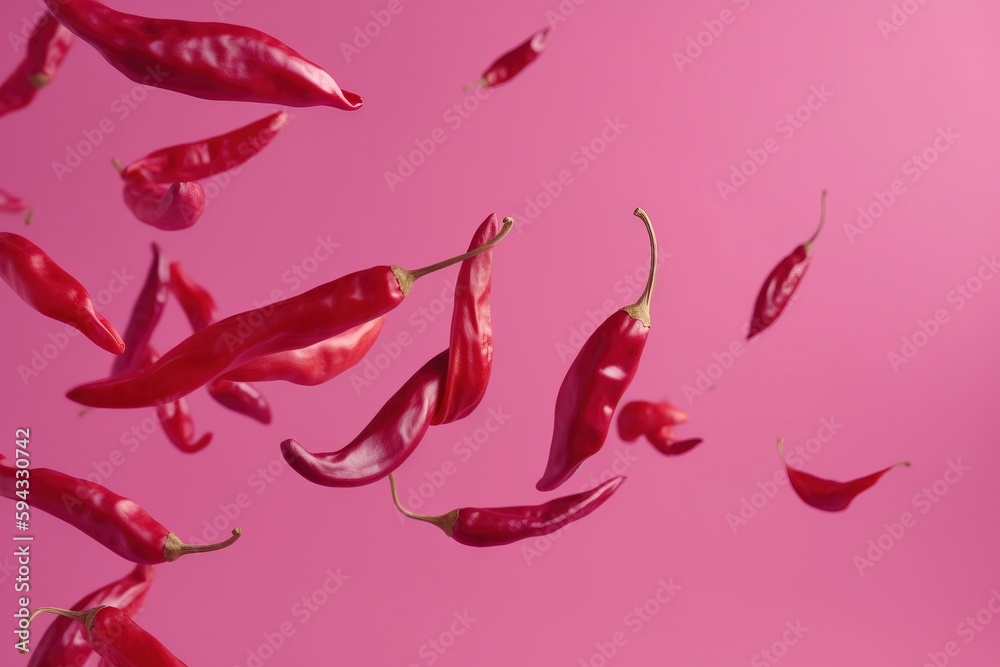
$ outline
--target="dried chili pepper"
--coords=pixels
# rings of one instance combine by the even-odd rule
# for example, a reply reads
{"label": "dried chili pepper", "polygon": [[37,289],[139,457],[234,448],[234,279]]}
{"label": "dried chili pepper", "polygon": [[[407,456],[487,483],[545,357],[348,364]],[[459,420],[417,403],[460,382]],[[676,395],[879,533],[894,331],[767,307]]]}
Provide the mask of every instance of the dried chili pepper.
{"label": "dried chili pepper", "polygon": [[158,183],[177,183],[201,180],[234,168],[244,163],[269,144],[287,122],[288,115],[282,110],[259,120],[224,134],[193,142],[173,146],[156,151],[127,165],[122,171],[122,177],[126,179],[135,174],[142,174],[151,181]]}
{"label": "dried chili pepper", "polygon": [[657,264],[657,243],[651,222],[643,209],[637,208],[633,213],[645,223],[650,241],[651,259],[648,280],[644,291],[636,302],[615,312],[604,321],[586,341],[571,365],[559,390],[556,402],[554,428],[546,470],[535,486],[540,491],[553,490],[567,480],[585,459],[597,453],[605,442],[617,404],[633,379],[650,330],[650,302]]}
{"label": "dried chili pepper", "polygon": [[226,373],[221,379],[233,381],[252,381],[256,382],[282,380],[301,385],[312,386],[326,382],[360,362],[374,345],[387,316],[381,316],[338,335],[305,348],[263,356]]}
{"label": "dried chili pepper", "polygon": [[28,39],[26,56],[9,77],[0,86],[0,116],[25,107],[32,101],[40,89],[50,83],[63,60],[73,40],[72,33],[45,13],[35,25]]}
{"label": "dried chili pepper", "polygon": [[11,213],[16,213],[28,210],[28,204],[23,200],[0,189],[0,212]]}
{"label": "dried chili pepper", "polygon": [[524,42],[501,56],[489,66],[478,81],[465,87],[467,90],[478,86],[491,87],[507,82],[519,73],[528,65],[535,60],[545,47],[549,28],[544,28],[534,34]]}
{"label": "dried chili pepper", "polygon": [[394,503],[400,512],[408,517],[430,523],[442,529],[447,536],[464,545],[478,547],[500,546],[524,539],[550,534],[588,515],[609,499],[626,478],[621,476],[613,478],[588,491],[551,500],[541,505],[492,508],[460,508],[439,516],[428,516],[415,514],[404,508],[399,501],[393,477],[390,473],[389,478]]}
{"label": "dried chili pepper", "polygon": [[88,640],[95,653],[111,662],[114,667],[187,667],[183,662],[171,653],[154,637],[134,622],[128,613],[114,606],[103,605],[83,611],[73,611],[50,607],[41,607],[32,611],[28,620],[29,624],[39,613],[52,613],[82,623],[86,631]]}
{"label": "dried chili pepper", "polygon": [[[72,619],[60,615],[48,628],[37,645],[30,653],[29,667],[82,667],[94,653],[84,629],[74,623]],[[130,615],[135,615],[140,610],[155,577],[155,568],[146,564],[139,564],[127,575],[89,594],[72,606],[71,611],[83,611],[96,606],[107,606],[120,607]]]}
{"label": "dried chili pepper", "polygon": [[645,401],[633,401],[624,405],[619,412],[617,423],[618,433],[621,439],[630,442],[648,433],[660,430],[661,428],[679,425],[688,421],[688,415],[668,401],[657,403]]}
{"label": "dried chili pepper", "polygon": [[204,190],[198,182],[175,183],[170,186],[154,182],[142,171],[134,173],[125,179],[125,186],[123,191],[125,204],[141,222],[166,231],[175,231],[189,228],[199,220],[205,208],[206,200]]}
{"label": "dried chili pepper", "polygon": [[206,99],[272,103],[296,107],[329,106],[345,110],[355,110],[363,105],[358,95],[341,89],[328,73],[277,39],[253,28],[225,24],[149,18],[115,11],[93,0],[44,0],[49,11],[76,35],[93,46],[111,65],[135,82]]}
{"label": "dried chili pepper", "polygon": [[513,225],[513,220],[506,218],[501,232],[488,243],[475,250],[417,270],[408,270],[395,266],[381,266],[356,272],[319,286],[302,294],[224,319],[196,332],[169,351],[149,370],[141,374],[99,381],[77,387],[66,394],[74,401],[94,407],[127,408],[149,406],[171,401],[252,360],[270,354],[307,347],[385,314],[401,303],[417,279],[486,250],[505,236]]}
{"label": "dried chili pepper", "polygon": [[818,509],[830,512],[844,511],[848,507],[855,497],[875,484],[881,477],[894,468],[899,466],[908,467],[912,464],[908,461],[903,461],[866,476],[846,482],[827,480],[790,467],[784,457],[782,438],[778,438],[777,445],[780,458],[786,469],[791,486],[798,496],[807,504]]}
{"label": "dried chili pepper", "polygon": [[812,246],[823,227],[825,219],[827,191],[823,190],[821,197],[821,213],[819,225],[809,240],[798,246],[775,267],[767,277],[757,296],[747,336],[747,341],[772,325],[781,314],[791,299],[811,261],[811,252]]}
{"label": "dried chili pepper", "polygon": [[147,349],[150,344],[153,332],[161,317],[170,293],[170,277],[169,262],[156,243],[152,243],[153,260],[127,325],[124,338],[125,352],[114,360],[112,368],[112,376],[132,373],[141,369],[147,360]]}
{"label": "dried chili pepper", "polygon": [[100,347],[114,354],[123,354],[124,343],[114,327],[96,311],[87,290],[37,246],[26,238],[9,232],[0,232],[0,276],[23,301],[45,316],[70,325],[79,330]]}
{"label": "dried chili pepper", "polygon": [[[243,532],[236,527],[231,537],[220,543],[204,545],[187,545],[153,518],[135,502],[112,492],[103,486],[50,469],[32,468],[31,473],[31,491],[32,507],[62,520],[85,533],[122,557],[135,563],[154,564],[173,561],[185,555],[222,549],[234,543]],[[16,466],[0,453],[0,495],[17,500]]]}

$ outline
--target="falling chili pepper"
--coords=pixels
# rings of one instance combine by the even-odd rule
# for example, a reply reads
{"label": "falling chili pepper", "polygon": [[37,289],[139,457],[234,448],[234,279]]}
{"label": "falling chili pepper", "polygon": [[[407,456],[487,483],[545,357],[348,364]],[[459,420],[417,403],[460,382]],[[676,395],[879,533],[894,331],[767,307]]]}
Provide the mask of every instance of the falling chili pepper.
{"label": "falling chili pepper", "polygon": [[[77,625],[69,617],[59,616],[49,627],[30,653],[31,657],[27,667],[82,667],[94,653],[84,628]],[[96,606],[111,606],[121,608],[131,616],[139,612],[155,577],[155,568],[146,564],[139,564],[127,575],[89,594],[72,606],[71,611],[83,611]]]}
{"label": "falling chili pepper", "polygon": [[501,56],[489,66],[478,81],[466,86],[466,90],[479,86],[490,87],[496,86],[506,82],[513,78],[538,57],[546,45],[546,38],[550,28],[543,28],[521,44]]}
{"label": "falling chili pepper", "polygon": [[328,73],[277,39],[256,29],[228,24],[148,18],[115,11],[93,0],[44,0],[53,15],[76,35],[93,46],[110,64],[135,82],[206,99],[272,103],[296,107],[329,106],[345,110],[355,110],[363,105],[358,95],[341,89]]}
{"label": "falling chili pepper", "polygon": [[650,330],[650,302],[657,264],[657,243],[652,225],[646,213],[638,207],[633,213],[645,223],[649,237],[651,256],[649,275],[645,289],[636,302],[615,312],[604,321],[586,341],[571,365],[559,390],[556,402],[554,429],[547,466],[536,487],[540,491],[553,490],[566,481],[585,459],[597,453],[605,442],[617,404],[633,379]]}
{"label": "falling chili pepper", "polygon": [[204,190],[198,182],[175,183],[170,186],[153,182],[145,172],[138,171],[126,178],[123,192],[126,205],[141,222],[166,231],[175,231],[189,228],[199,220],[205,208],[206,200]]}
{"label": "falling chili pepper", "polygon": [[83,611],[75,611],[49,607],[40,607],[32,611],[28,619],[29,625],[39,613],[52,613],[82,623],[91,646],[96,654],[108,660],[115,667],[187,667],[183,662],[171,653],[154,637],[134,622],[128,613],[114,606],[103,605]]}
{"label": "falling chili pepper", "polygon": [[[205,448],[211,443],[214,434],[207,432],[195,440],[195,428],[188,403],[184,396],[172,401],[155,406],[157,418],[169,441],[182,452],[188,454],[193,454]],[[141,371],[147,369],[155,363],[158,358],[158,354],[151,346],[147,346],[145,359],[139,369]]]}
{"label": "falling chili pepper", "polygon": [[169,262],[156,243],[152,243],[153,260],[127,325],[124,338],[125,352],[114,360],[112,368],[112,376],[137,372],[144,364],[153,333],[161,317],[170,293],[170,277]]}
{"label": "falling chili pepper", "polygon": [[474,251],[416,270],[408,270],[395,266],[381,266],[356,272],[319,286],[299,295],[223,319],[196,332],[165,354],[146,372],[125,377],[103,380],[76,387],[67,394],[70,399],[93,407],[125,408],[151,406],[175,400],[227,372],[265,355],[307,347],[385,314],[400,304],[417,279],[486,250],[505,236],[513,225],[513,219],[505,218],[502,231],[488,243]]}
{"label": "falling chili pepper", "polygon": [[95,310],[94,305],[86,289],[37,246],[26,238],[9,232],[0,232],[0,276],[23,301],[45,316],[70,325],[84,333],[89,339],[102,348],[114,354],[122,354],[125,348],[122,339],[113,326]]}
{"label": "falling chili pepper", "polygon": [[668,401],[657,403],[645,401],[633,401],[624,405],[619,412],[617,422],[618,434],[623,441],[631,442],[648,433],[666,427],[679,425],[688,421],[688,415]]}
{"label": "falling chili pepper", "polygon": [[747,341],[772,325],[781,314],[791,299],[811,261],[811,252],[812,246],[823,227],[825,219],[827,191],[823,190],[821,197],[821,213],[819,226],[809,240],[798,246],[771,271],[761,288],[756,300],[747,337]]}
{"label": "falling chili pepper", "polygon": [[908,461],[902,461],[870,475],[846,482],[840,482],[823,479],[791,467],[787,463],[784,456],[782,438],[778,438],[777,445],[780,458],[786,469],[791,486],[798,496],[807,504],[818,509],[830,512],[844,511],[848,507],[855,497],[875,484],[881,477],[894,468],[899,466],[908,467],[912,464]]}
{"label": "falling chili pepper", "polygon": [[500,546],[524,539],[550,534],[588,515],[609,499],[626,478],[621,476],[613,478],[588,491],[551,500],[541,505],[492,508],[460,508],[439,516],[428,516],[415,514],[404,508],[399,501],[393,477],[390,473],[389,477],[393,500],[399,511],[407,517],[431,523],[442,529],[447,536],[464,545],[478,547]]}
{"label": "falling chili pepper", "polygon": [[666,426],[658,430],[646,434],[647,439],[659,451],[663,454],[669,456],[675,456],[683,454],[691,450],[703,441],[701,438],[696,438],[681,440],[676,440],[672,427]]}
{"label": "falling chili pepper", "polygon": [[[135,563],[155,564],[174,561],[185,555],[222,549],[234,543],[243,532],[238,528],[233,529],[231,538],[219,543],[203,545],[187,545],[153,518],[134,501],[116,494],[100,485],[47,468],[31,468],[31,503],[33,508],[47,513],[77,528],[120,556]],[[0,495],[17,500],[17,467],[8,459],[0,454]]]}
{"label": "falling chili pepper", "polygon": [[23,200],[0,189],[0,212],[11,213],[16,213],[24,211],[28,209],[28,204]]}
{"label": "falling chili pepper", "polygon": [[62,62],[73,40],[73,34],[47,14],[43,14],[34,27],[28,39],[26,57],[0,86],[0,116],[25,107],[32,101],[40,89],[50,83]]}

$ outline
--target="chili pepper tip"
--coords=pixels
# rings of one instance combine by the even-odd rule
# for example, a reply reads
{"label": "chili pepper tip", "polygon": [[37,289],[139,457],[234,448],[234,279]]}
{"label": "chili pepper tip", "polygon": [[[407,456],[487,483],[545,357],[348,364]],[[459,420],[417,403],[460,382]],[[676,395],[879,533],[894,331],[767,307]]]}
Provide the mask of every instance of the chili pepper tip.
{"label": "chili pepper tip", "polygon": [[173,532],[168,534],[164,548],[164,559],[168,562],[172,562],[178,559],[182,556],[195,553],[201,553],[223,549],[235,543],[242,536],[242,531],[239,527],[232,529],[232,536],[226,540],[218,543],[202,545],[191,545],[183,543]]}

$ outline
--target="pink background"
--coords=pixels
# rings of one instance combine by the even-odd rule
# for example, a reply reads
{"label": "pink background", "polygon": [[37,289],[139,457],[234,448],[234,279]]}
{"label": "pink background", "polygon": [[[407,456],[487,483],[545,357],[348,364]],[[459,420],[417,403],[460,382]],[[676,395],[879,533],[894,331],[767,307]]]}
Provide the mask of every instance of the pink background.
{"label": "pink background", "polygon": [[[1000,4],[991,1],[663,2],[409,2],[349,62],[342,50],[387,2],[117,2],[119,10],[260,27],[319,63],[366,103],[359,112],[299,108],[273,144],[240,171],[205,183],[210,205],[195,228],[170,234],[142,225],[125,209],[111,157],[131,161],[157,148],[224,132],[270,113],[268,105],[212,102],[134,85],[78,41],[54,83],[29,108],[0,119],[0,186],[34,203],[32,226],[5,215],[2,229],[25,233],[97,295],[119,271],[132,279],[102,310],[123,331],[148,265],[151,239],[213,292],[225,315],[295,294],[353,270],[389,263],[415,268],[461,251],[488,212],[514,216],[519,226],[494,255],[495,370],[486,399],[466,421],[433,429],[397,475],[405,498],[424,490],[420,511],[532,503],[573,491],[625,460],[629,480],[606,506],[558,536],[480,551],[453,543],[433,527],[399,520],[384,482],[355,490],[310,485],[284,465],[277,444],[290,436],[317,452],[348,443],[412,372],[447,345],[451,271],[423,279],[389,320],[373,353],[385,367],[360,386],[364,365],[323,386],[262,385],[276,416],[267,428],[218,406],[201,390],[189,397],[199,431],[214,431],[216,442],[197,456],[182,455],[157,431],[129,441],[129,429],[152,426],[152,409],[78,413],[64,391],[108,372],[111,357],[77,335],[25,384],[17,370],[65,330],[4,293],[2,454],[13,456],[15,427],[30,427],[32,465],[104,477],[107,486],[136,500],[184,539],[203,539],[206,522],[246,531],[233,549],[163,565],[139,622],[187,663],[193,665],[770,665],[996,665],[1000,645],[1000,593],[996,417],[1000,283],[991,264],[1000,244],[996,213]],[[554,495],[533,490],[546,460],[555,394],[571,358],[564,352],[590,320],[634,300],[649,256],[636,205],[651,214],[664,254],[652,308],[653,331],[627,400],[669,398],[692,416],[679,435],[706,438],[703,446],[676,460],[615,437]],[[57,519],[34,513],[31,604],[65,605],[130,570],[130,565]],[[827,440],[803,467],[818,475],[843,481],[910,458],[841,514],[819,513],[774,480],[778,435],[793,449],[822,434]],[[772,266],[814,231],[821,189],[829,189],[829,216],[797,298],[774,327],[732,355],[760,284]],[[478,99],[461,85],[556,16],[547,51],[516,80]],[[769,141],[779,148],[725,202],[716,185]],[[393,191],[384,177],[439,128],[446,139]],[[848,228],[896,179],[906,189],[861,235]],[[906,363],[889,363],[940,308],[947,319]],[[12,557],[0,555],[0,617],[13,628]],[[166,350],[189,330],[174,302],[153,341]],[[0,5],[0,26],[15,34],[39,3],[17,0]],[[89,155],[59,181],[52,167],[80,144]],[[795,128],[783,122],[817,91],[826,93]],[[679,69],[674,58],[702,33],[703,51]],[[898,30],[882,34],[897,5],[912,13]],[[917,173],[910,160],[926,150],[935,163]],[[4,47],[0,63],[9,72],[22,53]],[[8,642],[0,663],[24,664]],[[16,533],[11,503],[0,536]],[[914,518],[901,536],[895,525],[907,511]],[[478,452],[460,444],[465,437],[485,440]],[[594,160],[577,151],[594,142]]]}

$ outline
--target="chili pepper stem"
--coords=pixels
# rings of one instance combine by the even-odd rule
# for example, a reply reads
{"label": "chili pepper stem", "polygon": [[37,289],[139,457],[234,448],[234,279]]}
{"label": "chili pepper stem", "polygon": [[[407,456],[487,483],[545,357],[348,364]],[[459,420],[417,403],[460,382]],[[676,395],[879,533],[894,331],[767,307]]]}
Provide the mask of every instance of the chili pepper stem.
{"label": "chili pepper stem", "polygon": [[[779,454],[781,461],[784,466],[788,467],[783,450],[783,438],[779,437],[777,440],[777,446]],[[911,467],[912,463],[908,460],[903,460],[889,467],[896,467],[900,466],[905,467]]]}
{"label": "chili pepper stem", "polygon": [[40,89],[47,85],[52,81],[51,77],[43,73],[37,73],[29,76],[28,79],[33,88]]}
{"label": "chili pepper stem", "polygon": [[821,212],[820,221],[818,227],[814,233],[804,245],[805,251],[808,253],[823,227],[825,222],[826,212],[827,191],[823,189],[821,196]]}
{"label": "chili pepper stem", "polygon": [[173,532],[168,534],[164,548],[164,557],[167,562],[172,562],[184,555],[214,551],[226,548],[236,542],[242,536],[242,530],[239,528],[233,528],[231,537],[224,541],[212,544],[200,545],[191,545],[183,543]]}
{"label": "chili pepper stem", "polygon": [[121,164],[117,157],[113,158],[112,159],[112,163],[114,167],[118,172],[118,173],[122,173],[124,169]]}
{"label": "chili pepper stem", "polygon": [[26,226],[30,225],[34,214],[34,210],[33,209],[29,209],[25,214],[24,223]]}
{"label": "chili pepper stem", "polygon": [[652,224],[647,214],[640,208],[636,208],[633,214],[641,219],[646,227],[650,239],[651,257],[649,274],[645,289],[635,303],[622,309],[633,318],[643,323],[646,327],[650,327],[650,305],[652,289],[654,284],[658,255],[657,243]]}
{"label": "chili pepper stem", "polygon": [[[52,607],[40,607],[33,610],[27,619],[27,623],[29,626],[36,616],[42,613],[51,613],[69,618],[73,620],[78,621],[85,625],[89,634],[93,624],[93,622],[98,612],[106,607],[106,605],[102,605],[97,607],[82,611],[69,610]],[[19,652],[24,654],[29,651],[18,648]]]}
{"label": "chili pepper stem", "polygon": [[510,232],[514,222],[512,218],[504,217],[502,228],[495,237],[483,245],[468,252],[416,270],[409,270],[396,266],[391,267],[399,283],[400,288],[404,296],[408,294],[414,282],[421,277],[465,260],[481,253],[491,248]]}
{"label": "chili pepper stem", "polygon": [[462,91],[468,91],[478,87],[484,87],[488,85],[488,81],[486,77],[483,77],[478,80],[464,86]]}
{"label": "chili pepper stem", "polygon": [[443,530],[447,536],[451,537],[453,533],[458,517],[458,510],[454,510],[444,515],[435,516],[421,515],[412,512],[403,507],[398,498],[396,487],[393,475],[390,473],[388,476],[390,484],[393,501],[399,511],[404,515],[410,518],[430,523],[437,526]]}

